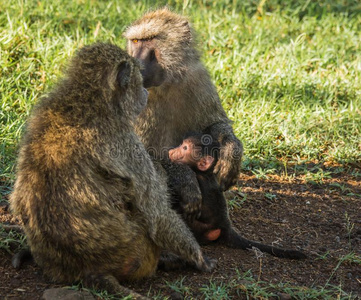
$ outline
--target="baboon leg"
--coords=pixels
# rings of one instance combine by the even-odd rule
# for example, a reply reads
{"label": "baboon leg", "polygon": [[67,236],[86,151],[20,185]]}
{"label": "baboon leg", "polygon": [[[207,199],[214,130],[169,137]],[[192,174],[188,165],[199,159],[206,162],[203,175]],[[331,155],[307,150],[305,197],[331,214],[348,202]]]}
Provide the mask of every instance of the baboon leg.
{"label": "baboon leg", "polygon": [[[151,243],[145,239],[138,239],[141,243],[137,245],[142,245],[143,245],[144,249],[140,256],[133,258],[133,261],[128,261],[127,269],[125,274],[127,279],[132,280],[137,280],[143,278],[152,276],[156,271],[160,255],[160,250],[152,241]],[[118,279],[118,274],[114,274]],[[131,247],[128,251],[132,251]],[[123,275],[119,274],[121,278],[121,276]]]}
{"label": "baboon leg", "polygon": [[94,288],[98,290],[104,290],[108,291],[108,293],[124,297],[129,296],[133,299],[140,300],[147,300],[150,299],[137,293],[121,285],[117,279],[113,275],[92,274],[88,274],[83,280],[83,286],[90,288]]}
{"label": "baboon leg", "polygon": [[11,262],[13,267],[16,269],[20,269],[22,265],[25,261],[31,260],[33,258],[30,249],[24,249],[19,252],[13,255]]}

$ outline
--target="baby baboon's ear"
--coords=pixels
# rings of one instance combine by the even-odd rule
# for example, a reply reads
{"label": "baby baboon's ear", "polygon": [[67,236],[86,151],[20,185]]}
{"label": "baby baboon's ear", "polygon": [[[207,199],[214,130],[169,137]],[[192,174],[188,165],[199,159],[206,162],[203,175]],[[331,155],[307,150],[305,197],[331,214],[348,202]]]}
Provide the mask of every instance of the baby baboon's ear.
{"label": "baby baboon's ear", "polygon": [[207,171],[212,165],[214,161],[214,158],[212,156],[208,155],[207,155],[203,157],[197,162],[197,166],[198,170],[203,171]]}
{"label": "baby baboon's ear", "polygon": [[129,84],[131,75],[131,65],[126,61],[124,61],[119,64],[118,69],[117,79],[118,83],[121,88],[125,88]]}

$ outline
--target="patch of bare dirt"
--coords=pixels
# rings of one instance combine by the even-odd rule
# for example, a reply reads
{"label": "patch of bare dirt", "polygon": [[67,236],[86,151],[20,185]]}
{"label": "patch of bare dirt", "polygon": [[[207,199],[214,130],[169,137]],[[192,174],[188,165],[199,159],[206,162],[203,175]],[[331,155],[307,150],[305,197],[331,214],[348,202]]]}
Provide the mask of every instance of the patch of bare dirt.
{"label": "patch of bare dirt", "polygon": [[[208,256],[219,260],[216,269],[210,274],[201,273],[191,269],[179,270],[172,272],[158,271],[155,277],[135,283],[124,284],[142,295],[180,297],[165,283],[183,279],[183,286],[188,287],[182,297],[202,298],[201,287],[213,282],[226,283],[237,277],[237,272],[245,272],[250,270],[255,279],[269,283],[276,284],[281,282],[296,286],[311,287],[324,286],[328,283],[342,288],[346,292],[361,297],[361,264],[347,260],[340,263],[340,259],[351,253],[361,256],[361,179],[344,173],[330,179],[326,179],[322,185],[306,184],[300,176],[289,181],[273,174],[266,180],[257,179],[249,173],[241,175],[239,182],[240,192],[227,192],[227,198],[231,200],[230,213],[233,224],[245,237],[267,243],[273,243],[283,247],[302,249],[309,257],[301,261],[281,259],[265,254],[259,257],[255,251],[249,251],[230,249],[216,244],[203,247]],[[47,281],[41,274],[41,270],[33,263],[26,263],[20,271],[11,267],[11,255],[4,250],[0,250],[0,299],[39,299],[46,289],[60,286]],[[6,208],[0,210],[0,223],[17,224]],[[242,283],[240,282],[238,290],[234,290],[234,296],[242,292]]]}

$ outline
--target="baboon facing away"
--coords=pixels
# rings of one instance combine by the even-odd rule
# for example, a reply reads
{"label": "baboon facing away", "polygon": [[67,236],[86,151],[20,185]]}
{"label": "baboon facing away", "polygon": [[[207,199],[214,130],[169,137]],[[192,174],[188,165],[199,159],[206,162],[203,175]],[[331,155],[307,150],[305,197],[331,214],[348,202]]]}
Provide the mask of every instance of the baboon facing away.
{"label": "baboon facing away", "polygon": [[182,164],[186,164],[196,172],[198,181],[202,194],[202,200],[201,213],[199,217],[194,219],[190,219],[185,215],[183,210],[177,182],[168,181],[172,194],[172,202],[173,208],[181,214],[194,234],[199,243],[206,244],[215,241],[222,243],[229,247],[243,249],[249,249],[255,247],[262,251],[278,257],[298,259],[306,258],[306,255],[299,251],[279,248],[246,239],[238,234],[232,226],[229,216],[226,200],[213,172],[214,165],[217,163],[219,152],[219,144],[209,134],[193,133],[185,137],[181,145],[168,151],[169,155],[171,161]]}
{"label": "baboon facing away", "polygon": [[138,62],[115,45],[98,43],[81,49],[70,63],[66,75],[47,96],[41,99],[34,109],[28,123],[19,154],[15,187],[10,200],[13,211],[20,216],[33,257],[49,277],[56,281],[71,282],[82,280],[85,284],[107,289],[112,292],[123,292],[118,280],[140,278],[152,275],[156,269],[161,249],[167,249],[203,271],[210,271],[215,263],[204,257],[197,242],[185,224],[170,207],[165,184],[158,175],[149,156],[133,129],[134,120],[147,102],[147,93],[143,87]]}
{"label": "baboon facing away", "polygon": [[[164,8],[146,14],[130,26],[124,34],[128,41],[128,53],[140,60],[143,66],[142,73],[145,87],[149,90],[148,104],[139,116],[136,123],[136,131],[150,154],[158,158],[164,156],[164,152],[172,146],[180,144],[185,134],[192,131],[199,132],[210,126],[211,134],[219,141],[221,148],[220,158],[214,170],[224,191],[234,184],[239,174],[241,157],[243,152],[242,145],[233,133],[231,123],[222,107],[216,90],[207,71],[201,62],[199,53],[196,47],[195,35],[187,19]],[[201,195],[198,185],[183,196],[187,206],[188,212],[196,215],[200,207]],[[185,178],[185,188],[189,188],[190,177],[196,183],[195,175],[191,173],[172,175]]]}

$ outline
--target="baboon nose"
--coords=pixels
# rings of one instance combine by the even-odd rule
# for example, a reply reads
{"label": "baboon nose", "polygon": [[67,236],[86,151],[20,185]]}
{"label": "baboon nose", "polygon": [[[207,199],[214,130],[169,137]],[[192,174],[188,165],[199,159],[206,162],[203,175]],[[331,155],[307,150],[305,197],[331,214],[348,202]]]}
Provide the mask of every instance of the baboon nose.
{"label": "baboon nose", "polygon": [[172,162],[174,158],[174,151],[173,150],[169,150],[169,157]]}
{"label": "baboon nose", "polygon": [[149,62],[152,62],[156,60],[156,58],[155,51],[153,50],[151,50],[149,54]]}

